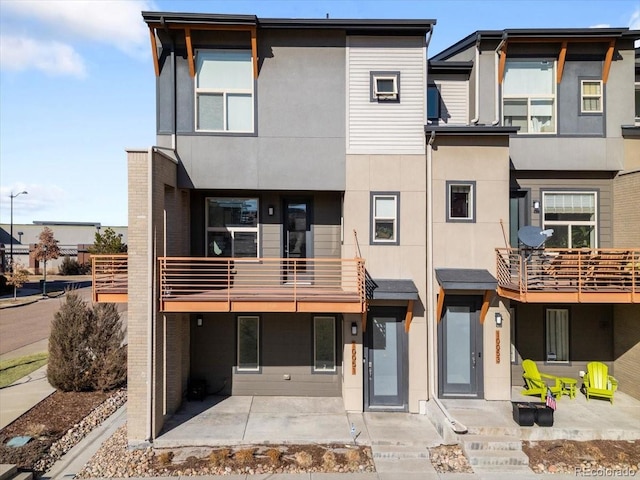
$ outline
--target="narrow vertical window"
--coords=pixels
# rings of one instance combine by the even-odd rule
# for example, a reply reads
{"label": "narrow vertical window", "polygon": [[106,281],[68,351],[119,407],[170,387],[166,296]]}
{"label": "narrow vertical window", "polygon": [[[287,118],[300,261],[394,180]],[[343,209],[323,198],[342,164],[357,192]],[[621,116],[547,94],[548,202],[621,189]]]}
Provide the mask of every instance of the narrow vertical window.
{"label": "narrow vertical window", "polygon": [[336,324],[335,317],[314,317],[314,372],[336,372]]}
{"label": "narrow vertical window", "polygon": [[447,222],[475,222],[475,181],[466,182],[460,181],[447,181]]}
{"label": "narrow vertical window", "polygon": [[602,81],[596,80],[597,81],[589,80],[581,80],[581,113],[602,113],[603,111],[602,93],[603,89],[602,85]]}
{"label": "narrow vertical window", "polygon": [[255,316],[240,316],[237,320],[237,371],[259,371],[260,367],[259,358],[259,317]]}
{"label": "narrow vertical window", "polygon": [[372,212],[371,229],[371,242],[375,244],[391,244],[395,245],[399,244],[398,231],[399,193],[372,193],[372,201],[371,208]]}
{"label": "narrow vertical window", "polygon": [[546,360],[549,362],[569,362],[569,313],[567,309],[550,309],[546,309]]}

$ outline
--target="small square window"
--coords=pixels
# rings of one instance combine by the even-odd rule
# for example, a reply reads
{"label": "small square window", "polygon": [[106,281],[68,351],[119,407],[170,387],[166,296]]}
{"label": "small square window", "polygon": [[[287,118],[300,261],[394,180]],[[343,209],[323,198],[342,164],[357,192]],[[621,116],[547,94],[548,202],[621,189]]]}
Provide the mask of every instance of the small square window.
{"label": "small square window", "polygon": [[400,72],[395,71],[382,71],[380,72],[370,72],[370,84],[371,96],[370,100],[373,102],[384,102],[386,101],[399,102],[400,85]]}
{"label": "small square window", "polygon": [[447,222],[475,222],[475,181],[446,181],[447,197]]}
{"label": "small square window", "polygon": [[399,193],[371,193],[371,244],[384,244],[399,245],[398,221],[399,201]]}
{"label": "small square window", "polygon": [[603,88],[602,81],[598,80],[581,80],[581,113],[603,113],[603,105],[602,96]]}

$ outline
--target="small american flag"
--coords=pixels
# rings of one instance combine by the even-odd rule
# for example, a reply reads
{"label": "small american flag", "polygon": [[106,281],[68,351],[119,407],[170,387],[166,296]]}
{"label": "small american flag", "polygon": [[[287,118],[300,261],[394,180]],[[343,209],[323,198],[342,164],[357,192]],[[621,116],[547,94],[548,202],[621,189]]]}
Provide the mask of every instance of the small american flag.
{"label": "small american flag", "polygon": [[546,402],[546,406],[550,408],[555,411],[556,409],[556,400],[551,391],[548,387],[547,389]]}

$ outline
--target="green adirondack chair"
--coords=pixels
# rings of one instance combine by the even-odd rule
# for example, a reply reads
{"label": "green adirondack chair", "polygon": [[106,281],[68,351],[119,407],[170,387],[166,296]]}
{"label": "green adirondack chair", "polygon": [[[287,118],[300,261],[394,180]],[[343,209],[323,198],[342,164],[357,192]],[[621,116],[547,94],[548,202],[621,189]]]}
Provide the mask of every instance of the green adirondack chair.
{"label": "green adirondack chair", "polygon": [[613,402],[613,395],[618,386],[618,381],[612,376],[608,374],[608,369],[607,365],[601,362],[590,362],[587,366],[587,371],[583,378],[585,392],[587,400],[592,396],[604,398],[608,398],[612,404]]}
{"label": "green adirondack chair", "polygon": [[[527,359],[522,361],[523,373],[523,378],[525,382],[525,388],[520,392],[524,395],[539,395],[542,401],[544,401],[547,395],[547,388],[549,388],[553,396],[558,399],[562,396],[563,386],[560,377],[547,374],[540,373],[534,361]],[[547,380],[552,381],[553,384],[547,384]]]}

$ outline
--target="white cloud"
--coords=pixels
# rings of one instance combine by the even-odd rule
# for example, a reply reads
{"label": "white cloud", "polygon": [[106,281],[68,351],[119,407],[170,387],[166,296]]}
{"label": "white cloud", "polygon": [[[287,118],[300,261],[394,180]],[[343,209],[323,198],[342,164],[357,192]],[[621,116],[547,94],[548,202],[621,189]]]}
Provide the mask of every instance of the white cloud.
{"label": "white cloud", "polygon": [[633,30],[640,30],[640,7],[638,7],[632,14],[630,19],[629,22],[629,28]]}
{"label": "white cloud", "polygon": [[69,75],[81,78],[86,77],[86,69],[82,57],[69,45],[55,41],[42,41],[24,36],[0,35],[0,69],[5,70],[21,71],[33,68],[54,76]]}
{"label": "white cloud", "polygon": [[49,220],[58,215],[67,200],[68,194],[63,188],[54,185],[28,184],[19,182],[12,185],[0,187],[0,193],[3,223],[9,223],[11,202],[9,196],[26,190],[29,193],[25,195],[20,195],[14,199],[14,223],[31,223],[25,219],[42,219]]}
{"label": "white cloud", "polygon": [[589,27],[590,28],[611,28],[611,25],[609,24],[597,24]]}
{"label": "white cloud", "polygon": [[141,17],[141,10],[153,10],[153,3],[147,0],[79,0],[75,1],[61,0],[22,0],[20,1],[3,1],[3,7],[12,13],[44,24],[58,36],[73,37],[114,46],[126,53],[133,55],[138,55],[142,47],[148,47],[148,31]]}

